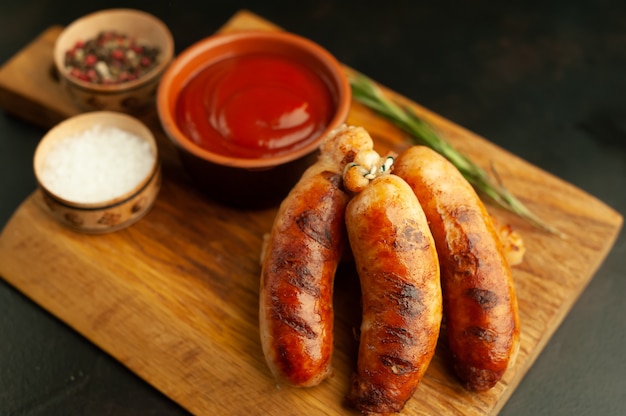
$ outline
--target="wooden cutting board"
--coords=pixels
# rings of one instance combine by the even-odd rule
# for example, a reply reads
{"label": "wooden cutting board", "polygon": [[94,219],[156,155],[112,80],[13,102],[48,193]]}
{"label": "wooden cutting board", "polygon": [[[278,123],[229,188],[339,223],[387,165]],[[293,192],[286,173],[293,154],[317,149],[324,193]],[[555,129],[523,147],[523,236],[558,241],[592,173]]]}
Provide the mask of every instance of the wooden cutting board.
{"label": "wooden cutting board", "polygon": [[[0,276],[192,413],[200,415],[305,414],[350,414],[344,399],[356,361],[357,343],[352,333],[359,324],[359,283],[351,263],[342,264],[336,279],[335,300],[336,310],[334,376],[316,388],[297,389],[276,385],[265,364],[259,341],[258,316],[259,257],[263,235],[269,231],[276,209],[252,211],[231,209],[212,202],[190,185],[154,113],[144,119],[157,136],[163,161],[164,182],[156,204],[146,217],[131,227],[114,233],[96,236],[79,234],[61,227],[47,215],[37,190],[23,202],[0,235]],[[622,216],[601,201],[395,93],[385,90],[390,96],[409,105],[442,132],[454,146],[487,169],[492,163],[505,185],[539,215],[567,235],[566,240],[542,232],[509,214],[490,206],[490,210],[501,222],[510,223],[521,233],[528,251],[524,263],[514,269],[521,314],[521,349],[516,363],[493,390],[480,394],[465,392],[450,371],[447,344],[442,338],[435,357],[421,385],[402,413],[408,415],[443,414],[494,415],[500,410],[572,306],[610,250],[623,223]],[[78,112],[64,97],[50,73],[52,44],[62,28],[52,27],[0,69],[0,103],[5,110],[46,127]],[[355,102],[347,122],[368,128],[380,152],[407,148],[409,140],[398,130]],[[276,26],[244,10],[227,22],[222,31],[256,29],[279,30]]]}

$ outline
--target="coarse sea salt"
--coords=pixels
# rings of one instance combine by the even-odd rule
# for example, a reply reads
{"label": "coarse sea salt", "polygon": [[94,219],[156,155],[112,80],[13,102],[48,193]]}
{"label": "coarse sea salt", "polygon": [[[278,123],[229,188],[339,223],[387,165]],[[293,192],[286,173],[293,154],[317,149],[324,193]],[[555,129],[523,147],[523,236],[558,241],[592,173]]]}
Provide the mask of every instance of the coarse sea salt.
{"label": "coarse sea salt", "polygon": [[96,125],[75,135],[66,137],[54,143],[44,161],[40,176],[41,182],[50,192],[66,200],[79,203],[98,203],[120,197],[133,189],[149,174],[155,161],[156,155],[148,142],[140,137],[118,128]]}

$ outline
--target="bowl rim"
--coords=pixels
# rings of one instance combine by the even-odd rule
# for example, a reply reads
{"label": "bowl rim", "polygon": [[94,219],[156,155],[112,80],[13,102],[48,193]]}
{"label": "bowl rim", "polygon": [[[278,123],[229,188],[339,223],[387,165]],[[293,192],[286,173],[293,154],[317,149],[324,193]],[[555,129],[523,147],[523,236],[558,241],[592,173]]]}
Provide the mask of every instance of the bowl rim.
{"label": "bowl rim", "polygon": [[[72,85],[84,90],[104,94],[114,94],[122,92],[128,92],[142,87],[146,84],[159,77],[167,67],[174,57],[174,39],[172,34],[167,25],[160,19],[154,15],[139,9],[127,8],[112,8],[95,11],[82,16],[73,21],[67,26],[62,31],[56,39],[53,48],[53,59],[56,70],[60,77]],[[134,80],[120,83],[103,85],[81,80],[71,76],[65,67],[64,62],[65,50],[61,50],[60,46],[65,37],[71,35],[73,30],[80,25],[91,20],[101,18],[107,15],[115,15],[115,14],[144,19],[150,22],[154,27],[160,31],[164,38],[165,44],[161,51],[162,56],[157,65],[142,76]]]}
{"label": "bowl rim", "polygon": [[[79,114],[66,119],[51,128],[41,139],[36,147],[32,162],[33,171],[38,185],[44,193],[62,205],[75,209],[88,210],[96,210],[115,206],[128,201],[146,189],[148,185],[158,173],[161,164],[159,154],[158,145],[152,131],[140,120],[130,115],[114,111],[92,111]],[[51,140],[57,141],[63,139],[62,132],[76,123],[82,123],[86,125],[96,125],[100,119],[118,119],[133,126],[139,133],[131,132],[149,143],[154,152],[154,160],[148,173],[128,191],[114,197],[94,202],[82,202],[67,199],[49,189],[42,180],[40,167],[43,163],[42,158],[45,158]],[[76,130],[74,134],[79,131],[84,131],[86,129]],[[117,127],[127,132],[123,127]]]}
{"label": "bowl rim", "polygon": [[[184,150],[201,159],[220,165],[237,168],[258,169],[269,168],[297,160],[318,149],[323,139],[332,129],[340,126],[347,118],[351,104],[351,91],[349,81],[341,63],[327,50],[320,45],[309,39],[287,31],[265,30],[254,30],[217,33],[195,42],[176,57],[166,70],[161,79],[157,94],[157,112],[163,128],[166,134],[175,146]],[[337,95],[336,110],[326,129],[320,136],[294,151],[277,155],[259,158],[247,158],[231,156],[212,152],[192,142],[180,129],[170,108],[176,106],[177,96],[171,100],[169,90],[173,81],[177,76],[177,71],[195,58],[213,47],[249,39],[254,38],[263,41],[272,41],[285,42],[298,47],[313,56],[329,69],[328,74],[333,87],[337,87]],[[183,80],[184,85],[205,66],[200,65],[192,71],[190,76]],[[235,55],[224,55],[227,57]]]}

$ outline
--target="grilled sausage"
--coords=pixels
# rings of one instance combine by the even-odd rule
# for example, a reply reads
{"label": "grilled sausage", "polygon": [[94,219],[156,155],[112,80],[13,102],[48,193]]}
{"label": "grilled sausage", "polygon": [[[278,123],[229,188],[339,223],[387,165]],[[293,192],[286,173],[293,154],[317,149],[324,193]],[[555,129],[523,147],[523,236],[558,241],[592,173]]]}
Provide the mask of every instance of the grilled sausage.
{"label": "grilled sausage", "polygon": [[442,316],[442,300],[438,261],[434,242],[419,202],[409,186],[397,176],[386,174],[377,177],[349,202],[346,212],[346,222],[350,244],[359,276],[362,293],[362,318],[358,356],[357,371],[353,376],[348,400],[358,409],[365,413],[378,413],[399,412],[412,396],[426,371],[435,352]]}
{"label": "grilled sausage", "polygon": [[475,191],[456,168],[442,156],[427,147],[414,146],[402,153],[395,161],[394,173],[404,179],[411,186],[421,203],[430,225],[440,260],[444,308],[444,320],[456,373],[468,390],[483,391],[495,386],[515,357],[519,342],[519,324],[517,299],[510,267],[507,262],[490,216]]}
{"label": "grilled sausage", "polygon": [[345,208],[349,198],[342,185],[342,174],[346,164],[352,162],[360,150],[372,149],[373,144],[369,135],[361,128],[342,126],[324,139],[318,161],[308,169],[281,204],[263,250],[260,290],[259,319],[262,348],[269,368],[279,382],[299,387],[310,387],[318,384],[331,373],[331,365],[333,345],[333,309],[332,300],[334,276],[346,242],[345,225]]}

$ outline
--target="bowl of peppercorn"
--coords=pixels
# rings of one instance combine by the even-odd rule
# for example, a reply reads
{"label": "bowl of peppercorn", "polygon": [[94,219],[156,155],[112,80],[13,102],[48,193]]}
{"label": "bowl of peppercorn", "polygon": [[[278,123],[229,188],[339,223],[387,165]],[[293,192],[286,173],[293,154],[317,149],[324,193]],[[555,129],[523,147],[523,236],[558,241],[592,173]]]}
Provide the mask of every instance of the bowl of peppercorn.
{"label": "bowl of peppercorn", "polygon": [[162,75],[174,57],[174,42],[171,33],[165,24],[155,16],[140,10],[122,8],[102,10],[86,15],[74,21],[64,29],[55,42],[53,56],[55,65],[63,90],[81,111],[117,111],[137,115],[154,109],[157,88]]}

